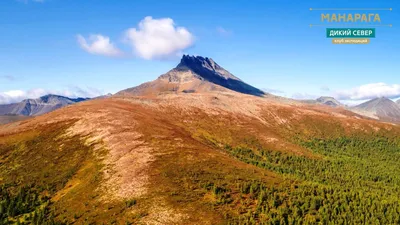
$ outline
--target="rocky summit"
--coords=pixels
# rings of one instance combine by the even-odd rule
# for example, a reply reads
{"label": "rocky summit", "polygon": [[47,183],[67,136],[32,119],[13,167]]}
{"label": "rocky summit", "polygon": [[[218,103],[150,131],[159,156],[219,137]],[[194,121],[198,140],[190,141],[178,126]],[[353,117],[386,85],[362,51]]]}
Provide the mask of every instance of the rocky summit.
{"label": "rocky summit", "polygon": [[219,65],[212,59],[207,57],[183,55],[183,56],[180,62],[175,68],[164,74],[154,81],[146,83],[136,87],[127,89],[116,94],[119,95],[157,95],[168,92],[175,92],[192,93],[208,91],[224,91],[228,90],[235,91],[240,93],[258,96],[264,96],[264,92],[244,82]]}

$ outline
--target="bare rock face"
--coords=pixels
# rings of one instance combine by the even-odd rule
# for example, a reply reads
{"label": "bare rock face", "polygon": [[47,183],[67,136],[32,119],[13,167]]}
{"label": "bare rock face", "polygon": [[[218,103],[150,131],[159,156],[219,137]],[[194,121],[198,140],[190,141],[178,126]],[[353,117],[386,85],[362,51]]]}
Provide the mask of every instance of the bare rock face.
{"label": "bare rock face", "polygon": [[400,121],[400,106],[391,100],[385,97],[380,97],[382,98],[377,98],[366,102],[354,107],[356,109],[361,110],[375,114],[377,117],[383,120],[392,121],[396,122]]}
{"label": "bare rock face", "polygon": [[119,95],[157,95],[164,92],[179,92],[190,93],[210,91],[227,89],[238,92],[251,95],[260,96],[264,95],[264,92],[244,82],[220,66],[210,58],[198,56],[183,55],[181,60],[177,67],[162,75],[157,79],[151,82],[146,83],[136,87],[127,89],[116,94]]}
{"label": "bare rock face", "polygon": [[216,81],[219,79],[229,80],[230,79],[234,80],[241,81],[240,79],[236,77],[226,70],[220,66],[210,58],[204,58],[200,56],[194,56],[184,55],[181,60],[180,64],[178,65],[176,69],[183,70],[190,70],[201,76],[203,78],[210,81]]}
{"label": "bare rock face", "polygon": [[341,106],[342,104],[334,98],[333,97],[323,96],[315,100],[318,102],[318,103],[330,106],[335,107]]}
{"label": "bare rock face", "polygon": [[4,105],[0,105],[0,115],[5,115],[10,114],[14,115],[31,116],[35,116],[50,112],[62,107],[79,102],[87,100],[87,98],[79,98],[75,99],[69,98],[63,96],[53,95],[49,95],[43,96],[37,99],[26,99],[19,103],[16,103]]}

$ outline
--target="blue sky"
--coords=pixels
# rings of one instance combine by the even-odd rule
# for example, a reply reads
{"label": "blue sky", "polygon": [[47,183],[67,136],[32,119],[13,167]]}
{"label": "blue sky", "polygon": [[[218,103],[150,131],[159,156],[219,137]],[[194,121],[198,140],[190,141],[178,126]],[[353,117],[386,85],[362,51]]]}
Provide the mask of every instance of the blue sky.
{"label": "blue sky", "polygon": [[[292,1],[287,0],[261,1],[158,1],[60,0],[1,0],[0,5],[0,104],[53,92],[70,96],[92,96],[119,91],[153,79],[177,65],[181,53],[211,57],[222,66],[246,82],[261,89],[269,90],[279,95],[297,98],[313,98],[323,95],[332,95],[347,103],[361,101],[377,96],[400,97],[400,46],[399,15],[400,4],[399,0],[351,1],[338,0]],[[383,24],[393,24],[393,27],[376,27],[376,37],[369,45],[334,45],[325,36],[325,27],[309,27],[310,23],[320,23],[320,12],[309,11],[309,7],[318,8],[344,7],[369,8],[393,8],[393,11],[371,11],[379,13]],[[155,26],[158,32],[150,32]]]}

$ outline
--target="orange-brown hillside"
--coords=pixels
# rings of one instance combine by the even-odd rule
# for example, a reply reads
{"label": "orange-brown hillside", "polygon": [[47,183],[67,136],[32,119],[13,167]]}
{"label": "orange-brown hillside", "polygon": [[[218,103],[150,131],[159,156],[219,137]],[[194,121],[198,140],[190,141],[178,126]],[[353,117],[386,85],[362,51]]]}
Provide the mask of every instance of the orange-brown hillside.
{"label": "orange-brown hillside", "polygon": [[306,104],[265,94],[237,78],[208,58],[185,56],[177,67],[150,83],[122,91],[115,96],[78,103],[35,118],[0,126],[0,224],[148,224],[366,224],[400,224],[400,170],[398,166],[400,147],[400,131],[399,126],[368,119],[339,107]]}
{"label": "orange-brown hillside", "polygon": [[[225,146],[241,146],[256,150],[260,148],[281,152],[285,154],[322,161],[323,156],[296,143],[295,135],[305,140],[316,137],[329,139],[356,134],[371,134],[377,132],[399,134],[398,126],[363,119],[352,113],[326,107],[281,103],[272,99],[234,93],[168,94],[158,97],[117,97],[89,101],[65,108],[30,120],[3,126],[0,130],[1,162],[1,183],[36,184],[39,179],[44,185],[56,187],[39,193],[48,195],[55,220],[81,223],[90,222],[130,221],[134,223],[165,224],[221,224],[229,218],[237,218],[255,207],[248,196],[240,194],[238,185],[248,182],[259,182],[268,187],[287,185],[287,179],[275,172],[250,165],[231,156],[224,150]],[[230,190],[230,203],[218,204],[219,198],[209,188],[213,185]],[[52,179],[67,171],[71,173],[56,179]],[[135,202],[134,206],[126,207],[131,202]],[[58,174],[51,174],[56,167]]]}

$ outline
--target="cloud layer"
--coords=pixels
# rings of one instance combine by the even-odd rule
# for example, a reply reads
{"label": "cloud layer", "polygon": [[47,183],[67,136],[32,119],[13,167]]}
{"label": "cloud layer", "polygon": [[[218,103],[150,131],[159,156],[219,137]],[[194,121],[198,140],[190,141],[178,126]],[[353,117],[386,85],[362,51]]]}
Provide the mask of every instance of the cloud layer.
{"label": "cloud layer", "polygon": [[123,52],[116,47],[115,46],[110,40],[110,38],[102,35],[97,34],[95,35],[90,35],[88,39],[90,41],[88,41],[81,35],[77,35],[77,40],[81,48],[89,53],[99,55],[109,56],[113,57],[118,56],[122,56]]}
{"label": "cloud layer", "polygon": [[49,94],[54,94],[68,97],[72,98],[83,97],[96,97],[104,94],[104,91],[89,87],[84,89],[79,87],[71,87],[60,91],[48,90],[39,88],[37,89],[32,89],[27,91],[19,90],[12,90],[4,92],[0,92],[0,104],[7,104],[12,103],[19,102],[25,99],[34,99]]}
{"label": "cloud layer", "polygon": [[366,100],[375,98],[379,97],[396,98],[400,97],[400,85],[398,84],[392,84],[392,85],[384,83],[373,83],[371,84],[367,84],[347,90],[343,90],[337,91],[333,93],[334,97],[335,97],[340,100]]}
{"label": "cloud layer", "polygon": [[292,94],[292,98],[295,99],[304,100],[315,99],[319,97],[320,97],[320,96],[312,94],[305,93],[301,93],[297,92],[297,93]]}
{"label": "cloud layer", "polygon": [[[181,52],[194,44],[194,37],[186,28],[177,26],[171,18],[154,19],[151,17],[146,17],[141,21],[140,21],[137,28],[130,28],[125,31],[123,37],[123,43],[129,45],[132,49],[134,56],[148,60],[155,59],[163,59],[183,53]],[[87,41],[82,35],[77,35],[77,41],[82,49],[92,54],[107,56],[112,57],[124,55],[124,53],[111,42],[109,37],[99,34],[94,35],[90,35]]]}

